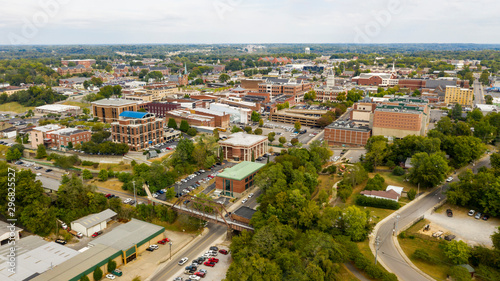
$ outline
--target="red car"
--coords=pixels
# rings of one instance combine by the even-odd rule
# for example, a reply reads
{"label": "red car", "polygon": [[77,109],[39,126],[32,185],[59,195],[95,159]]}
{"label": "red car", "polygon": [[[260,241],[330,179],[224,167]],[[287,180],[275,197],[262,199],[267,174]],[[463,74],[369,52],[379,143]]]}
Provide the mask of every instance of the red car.
{"label": "red car", "polygon": [[170,242],[170,239],[169,238],[165,238],[161,240],[156,243],[161,244],[165,245],[167,242]]}
{"label": "red car", "polygon": [[219,252],[220,253],[226,255],[228,254],[228,251],[224,249],[220,249]]}
{"label": "red car", "polygon": [[203,263],[205,264],[203,265],[213,267],[216,265],[214,264],[216,263],[207,261]]}
{"label": "red car", "polygon": [[106,194],[105,197],[108,198],[112,195],[110,194]]}
{"label": "red car", "polygon": [[209,257],[208,262],[214,263],[218,263],[219,261],[219,259],[215,258],[210,258]]}
{"label": "red car", "polygon": [[92,235],[93,238],[97,237],[98,235],[102,234],[102,231],[97,231],[99,232],[96,232],[93,234]]}
{"label": "red car", "polygon": [[203,278],[204,276],[205,278],[206,273],[204,272],[197,272],[193,274],[195,275]]}

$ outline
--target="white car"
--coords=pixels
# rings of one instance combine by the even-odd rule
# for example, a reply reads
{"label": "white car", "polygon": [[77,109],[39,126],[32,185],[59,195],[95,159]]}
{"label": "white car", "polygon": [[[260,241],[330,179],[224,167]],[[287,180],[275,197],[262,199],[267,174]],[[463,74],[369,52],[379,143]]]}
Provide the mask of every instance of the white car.
{"label": "white car", "polygon": [[131,201],[133,200],[130,198],[128,198],[124,200],[123,203],[127,204]]}
{"label": "white car", "polygon": [[182,258],[178,263],[180,265],[181,265],[185,264],[188,260],[188,258],[186,257]]}
{"label": "white car", "polygon": [[199,280],[202,278],[196,275],[191,275],[188,277],[192,280]]}
{"label": "white car", "polygon": [[453,181],[453,177],[449,177],[445,180],[448,182],[449,182]]}
{"label": "white car", "polygon": [[106,277],[107,279],[114,280],[116,278],[115,275],[111,274],[107,274]]}
{"label": "white car", "polygon": [[157,192],[156,194],[155,192],[152,196],[155,198],[159,197],[158,196]]}
{"label": "white car", "polygon": [[159,249],[159,246],[155,244],[153,244],[149,246],[151,247],[149,248],[156,249],[154,250]]}
{"label": "white car", "polygon": [[61,227],[65,230],[68,228],[66,224],[65,223],[61,223]]}
{"label": "white car", "polygon": [[36,176],[42,176],[42,174],[40,173],[36,173]]}
{"label": "white car", "polygon": [[248,199],[246,198],[242,200],[242,204],[245,204],[246,203]]}
{"label": "white car", "polygon": [[248,196],[248,198],[249,198],[253,197],[254,193],[250,193]]}

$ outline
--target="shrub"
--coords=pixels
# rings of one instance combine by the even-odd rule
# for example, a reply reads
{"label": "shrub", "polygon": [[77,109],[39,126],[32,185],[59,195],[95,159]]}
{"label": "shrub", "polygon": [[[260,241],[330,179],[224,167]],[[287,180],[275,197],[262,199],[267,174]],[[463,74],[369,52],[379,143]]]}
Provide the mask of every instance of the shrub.
{"label": "shrub", "polygon": [[80,279],[80,281],[90,281],[90,280],[87,275],[83,275]]}
{"label": "shrub", "polygon": [[411,189],[407,192],[407,196],[409,200],[414,200],[416,196],[416,192],[415,189],[411,188],[413,189]]}
{"label": "shrub", "polygon": [[103,273],[101,269],[99,268],[101,267],[96,267],[96,268],[93,273],[94,280],[98,280],[102,279]]}
{"label": "shrub", "polygon": [[362,195],[358,195],[356,199],[356,204],[360,206],[367,206],[371,207],[389,209],[396,210],[400,207],[398,202],[386,199],[382,199],[364,196]]}
{"label": "shrub", "polygon": [[383,190],[384,188],[385,179],[381,176],[378,174],[377,174],[372,178],[368,179],[367,183],[364,190]]}
{"label": "shrub", "polygon": [[416,249],[412,255],[412,256],[414,259],[418,259],[425,262],[430,263],[434,263],[436,262],[433,257],[432,257],[425,251],[421,249]]}
{"label": "shrub", "polygon": [[405,170],[401,167],[399,166],[397,166],[393,169],[392,174],[397,176],[401,176],[405,174]]}
{"label": "shrub", "polygon": [[395,163],[391,160],[389,160],[386,162],[386,166],[387,166],[392,169],[393,168],[395,167]]}
{"label": "shrub", "polygon": [[116,262],[110,259],[108,262],[107,267],[108,272],[111,272],[115,270],[116,268]]}
{"label": "shrub", "polygon": [[196,129],[191,127],[191,129],[190,127],[187,131],[187,134],[190,136],[196,136],[197,132],[197,131]]}
{"label": "shrub", "polygon": [[459,266],[454,266],[449,269],[448,274],[451,277],[456,281],[468,281],[472,280],[470,274],[466,268]]}
{"label": "shrub", "polygon": [[91,161],[87,161],[86,160],[82,161],[82,166],[93,166],[94,164],[95,163]]}

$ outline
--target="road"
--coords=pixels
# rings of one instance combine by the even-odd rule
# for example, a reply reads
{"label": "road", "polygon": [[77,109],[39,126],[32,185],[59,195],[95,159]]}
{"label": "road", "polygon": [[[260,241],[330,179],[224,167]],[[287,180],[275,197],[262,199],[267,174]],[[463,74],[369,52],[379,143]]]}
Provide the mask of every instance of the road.
{"label": "road", "polygon": [[474,82],[473,86],[474,92],[474,105],[481,104],[485,104],[484,94],[483,87],[480,82],[476,79]]}
{"label": "road", "polygon": [[[378,253],[378,259],[381,260],[388,270],[392,272],[398,276],[399,280],[410,281],[427,281],[428,279],[409,265],[397,249],[392,238],[393,232],[395,228],[405,226],[411,223],[437,204],[445,199],[444,192],[448,189],[448,184],[444,184],[439,188],[437,188],[415,203],[398,212],[399,220],[396,219],[397,216],[381,224],[375,236],[380,238],[380,243]],[[489,166],[490,162],[489,155],[480,161],[473,167],[474,171],[483,166]],[[457,181],[456,175],[453,181]]]}

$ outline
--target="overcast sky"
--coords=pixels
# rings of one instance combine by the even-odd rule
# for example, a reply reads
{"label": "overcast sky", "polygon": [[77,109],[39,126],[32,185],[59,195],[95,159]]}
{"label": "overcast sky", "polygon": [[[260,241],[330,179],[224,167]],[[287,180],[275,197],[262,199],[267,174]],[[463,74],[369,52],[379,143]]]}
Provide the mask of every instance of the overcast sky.
{"label": "overcast sky", "polygon": [[498,35],[500,0],[360,0],[356,1],[342,0],[141,0],[123,0],[119,1],[99,0],[0,0],[0,44],[123,44],[146,43],[500,43]]}

